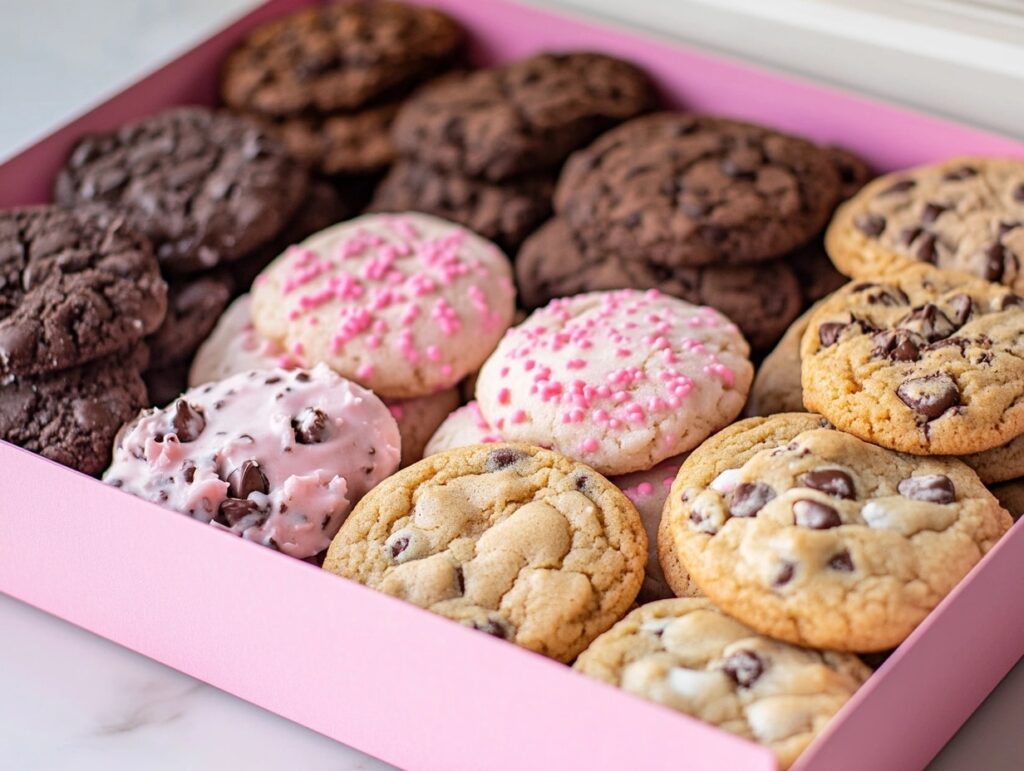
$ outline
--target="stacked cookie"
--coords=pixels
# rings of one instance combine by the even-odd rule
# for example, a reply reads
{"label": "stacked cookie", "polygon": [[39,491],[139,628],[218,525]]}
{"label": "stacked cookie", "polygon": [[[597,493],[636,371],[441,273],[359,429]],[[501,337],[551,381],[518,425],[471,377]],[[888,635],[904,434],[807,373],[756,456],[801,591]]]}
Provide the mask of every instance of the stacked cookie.
{"label": "stacked cookie", "polygon": [[291,152],[316,171],[328,177],[374,175],[386,170],[395,156],[388,130],[406,93],[414,87],[459,61],[465,34],[457,22],[438,10],[392,2],[342,2],[302,10],[255,29],[232,54],[223,67],[221,86],[222,99],[229,108],[256,117],[274,127]]}
{"label": "stacked cookie", "polygon": [[288,227],[307,194],[309,183],[306,171],[255,123],[243,118],[198,107],[170,109],[108,133],[92,135],[79,140],[57,177],[54,200],[65,208],[92,206],[109,213],[148,239],[169,285],[168,311],[161,325],[147,340],[150,351],[149,379],[154,385],[153,401],[168,399],[182,389],[189,359],[228,303],[235,284],[230,267],[258,257]]}
{"label": "stacked cookie", "polygon": [[[655,287],[692,302],[713,305],[737,321],[755,349],[763,350],[774,343],[797,314],[804,300],[832,288],[834,272],[813,243],[846,188],[855,186],[867,172],[854,158],[772,130],[727,119],[676,113],[659,113],[629,121],[572,156],[560,177],[554,202],[558,216],[527,240],[516,263],[517,277],[524,305],[536,307],[557,296],[598,289]],[[800,265],[805,293],[789,263]]]}
{"label": "stacked cookie", "polygon": [[374,211],[424,211],[462,224],[513,252],[550,213],[555,176],[565,157],[609,127],[652,108],[655,91],[646,75],[626,62],[605,55],[583,52],[560,54],[543,53],[491,69],[449,75],[420,89],[401,108],[392,127],[392,139],[401,157],[376,191],[370,208]]}
{"label": "stacked cookie", "polygon": [[113,438],[121,425],[149,402],[140,374],[148,359],[142,339],[160,326],[166,310],[167,291],[149,241],[127,225],[125,217],[94,208],[66,211],[52,206],[0,212],[0,438],[86,473],[96,474],[106,466]]}

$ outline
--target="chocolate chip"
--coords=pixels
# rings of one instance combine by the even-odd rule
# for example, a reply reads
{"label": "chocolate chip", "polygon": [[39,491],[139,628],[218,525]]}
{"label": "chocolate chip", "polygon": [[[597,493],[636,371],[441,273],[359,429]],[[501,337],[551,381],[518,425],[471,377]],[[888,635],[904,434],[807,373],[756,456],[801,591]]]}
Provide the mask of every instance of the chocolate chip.
{"label": "chocolate chip", "polygon": [[947,210],[947,207],[937,204],[928,202],[925,206],[922,213],[922,221],[926,224],[932,224],[943,213]]}
{"label": "chocolate chip", "polygon": [[840,572],[852,572],[854,569],[852,558],[848,550],[843,550],[831,558],[827,564],[830,569]]}
{"label": "chocolate chip", "polygon": [[937,260],[937,254],[936,239],[935,235],[929,233],[922,238],[916,251],[916,255],[919,260],[932,264],[935,264]]}
{"label": "chocolate chip", "polygon": [[973,309],[973,303],[970,297],[965,294],[960,294],[950,298],[949,302],[954,314],[952,319],[957,328],[961,327],[968,319]]}
{"label": "chocolate chip", "polygon": [[409,536],[400,536],[389,543],[388,547],[391,558],[395,559],[408,548],[410,541]]}
{"label": "chocolate chip", "polygon": [[455,571],[456,581],[458,589],[459,595],[465,595],[465,580],[463,566],[456,566]]}
{"label": "chocolate chip", "polygon": [[924,231],[922,227],[915,226],[904,227],[900,232],[899,239],[904,246],[909,247]]}
{"label": "chocolate chip", "polygon": [[181,467],[184,481],[188,484],[191,484],[194,480],[196,470],[196,466],[194,462],[187,460],[183,462]]}
{"label": "chocolate chip", "polygon": [[932,342],[947,337],[954,332],[956,327],[939,307],[931,302],[914,309],[906,316],[898,322],[898,327],[917,333],[927,341]]}
{"label": "chocolate chip", "polygon": [[856,498],[855,486],[852,478],[844,471],[837,469],[821,468],[802,473],[797,478],[797,485],[813,489],[834,497],[851,500]]}
{"label": "chocolate chip", "polygon": [[1024,226],[1024,223],[1018,222],[1000,222],[997,229],[997,238],[1002,239],[1002,237],[1013,230]]}
{"label": "chocolate chip", "polygon": [[828,529],[840,526],[842,521],[838,511],[832,507],[817,501],[809,499],[799,499],[794,502],[793,507],[795,522],[798,526],[819,530]]}
{"label": "chocolate chip", "polygon": [[825,322],[820,325],[818,332],[820,344],[824,347],[829,347],[837,342],[842,333],[848,325],[841,322]]}
{"label": "chocolate chip", "polygon": [[930,420],[937,418],[949,409],[960,403],[960,393],[955,381],[949,376],[943,373],[905,380],[897,389],[897,394],[901,401],[918,414]]}
{"label": "chocolate chip", "polygon": [[940,474],[928,474],[904,479],[897,486],[898,492],[904,497],[916,500],[940,504],[947,504],[955,501],[956,493],[954,483],[947,476]]}
{"label": "chocolate chip", "polygon": [[1013,192],[1013,197],[1015,201],[1020,202],[1024,202],[1024,183],[1022,183],[1017,186]]}
{"label": "chocolate chip", "polygon": [[759,655],[751,651],[738,651],[731,654],[724,662],[722,667],[723,671],[737,683],[741,688],[749,688],[760,678],[765,669],[765,663]]}
{"label": "chocolate chip", "polygon": [[879,193],[879,196],[886,196],[911,190],[916,186],[916,182],[911,179],[905,179],[896,182],[884,190]]}
{"label": "chocolate chip", "polygon": [[295,376],[295,380],[299,382],[307,382],[311,379],[309,374],[305,372],[299,371]]}
{"label": "chocolate chip", "polygon": [[944,181],[960,181],[977,175],[977,169],[968,165],[964,165],[946,173],[943,178]]}
{"label": "chocolate chip", "polygon": [[503,640],[509,639],[510,631],[504,622],[498,619],[490,618],[483,622],[475,621],[471,623],[472,628]]}
{"label": "chocolate chip", "polygon": [[880,235],[884,232],[886,225],[886,221],[884,217],[875,214],[867,213],[856,216],[854,220],[855,227],[867,236],[876,237]]}
{"label": "chocolate chip", "polygon": [[708,214],[711,210],[711,206],[703,202],[699,201],[685,200],[680,203],[679,207],[682,212],[691,218],[698,219]]}
{"label": "chocolate chip", "polygon": [[984,252],[985,260],[985,264],[983,276],[986,280],[994,282],[999,282],[1003,277],[1006,265],[1006,251],[1000,242],[993,242]]}
{"label": "chocolate chip", "polygon": [[630,229],[633,229],[637,227],[641,224],[643,217],[642,213],[638,212],[633,212],[624,218],[623,222],[624,226]]}
{"label": "chocolate chip", "polygon": [[1012,293],[1003,296],[1000,301],[1000,310],[1005,310],[1012,307],[1018,307],[1024,304],[1024,298]]}
{"label": "chocolate chip", "polygon": [[179,442],[186,443],[191,442],[198,438],[204,429],[206,424],[202,412],[188,403],[185,399],[178,399],[175,404],[175,410],[172,420],[173,431],[177,436]]}
{"label": "chocolate chip", "polygon": [[581,475],[576,477],[574,484],[577,491],[582,491],[586,489],[588,485],[588,479],[585,475]]}
{"label": "chocolate chip", "polygon": [[525,457],[523,453],[515,449],[506,447],[494,450],[488,455],[487,464],[488,470],[492,472],[502,470],[512,466],[520,461]]}
{"label": "chocolate chip", "polygon": [[249,515],[259,512],[260,508],[256,502],[245,499],[241,499],[233,497],[229,497],[221,502],[218,509],[219,520],[230,526],[235,526],[244,518]]}
{"label": "chocolate chip", "polygon": [[876,346],[872,352],[872,356],[876,358],[884,357],[894,361],[916,361],[920,354],[920,349],[912,333],[904,330],[890,330],[876,334],[873,340]]}
{"label": "chocolate chip", "polygon": [[267,494],[269,490],[269,483],[258,462],[254,460],[246,460],[237,468],[228,475],[229,495],[235,498],[246,499],[253,492]]}
{"label": "chocolate chip", "polygon": [[761,482],[749,483],[744,482],[737,485],[730,495],[729,512],[732,517],[753,517],[771,500],[776,497],[775,491],[767,484]]}
{"label": "chocolate chip", "polygon": [[296,442],[300,444],[318,444],[326,441],[329,436],[329,418],[324,412],[317,408],[305,408],[291,422],[295,435]]}
{"label": "chocolate chip", "polygon": [[264,383],[268,385],[277,383],[281,381],[281,378],[278,376],[270,376],[265,379]]}
{"label": "chocolate chip", "polygon": [[756,170],[747,167],[731,158],[725,158],[720,165],[722,172],[728,177],[732,179],[739,179],[751,181],[756,180]]}
{"label": "chocolate chip", "polygon": [[795,574],[795,564],[788,561],[782,561],[778,567],[772,580],[772,585],[777,588],[784,586],[791,581]]}

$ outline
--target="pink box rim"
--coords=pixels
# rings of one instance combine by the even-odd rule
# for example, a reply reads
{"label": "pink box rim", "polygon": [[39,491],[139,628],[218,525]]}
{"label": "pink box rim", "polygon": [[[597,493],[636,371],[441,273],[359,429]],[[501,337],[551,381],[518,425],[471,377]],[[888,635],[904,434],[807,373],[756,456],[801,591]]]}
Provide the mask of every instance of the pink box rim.
{"label": "pink box rim", "polygon": [[[0,505],[0,590],[334,738],[404,767],[471,768],[483,756],[494,769],[536,765],[669,768],[681,745],[692,768],[774,768],[772,755],[755,745],[577,675],[559,664],[469,631],[419,610],[130,497],[0,441],[0,479],[8,493]],[[474,30],[475,48],[500,61],[541,48],[592,47],[636,60],[690,107],[761,121],[827,141],[843,142],[886,169],[959,154],[1024,155],[1024,144],[641,35],[509,3],[435,0]],[[1020,656],[1024,632],[1024,600],[999,591],[1024,572],[1024,531],[1018,524],[926,620],[836,718],[798,763],[799,769],[912,768],[925,764]],[[53,172],[75,137],[175,103],[213,101],[211,73],[231,41],[259,22],[309,2],[272,0],[0,166],[0,206],[46,201]],[[975,658],[940,680],[927,674],[966,648]],[[450,714],[460,718],[457,734],[448,727]],[[33,521],[45,510],[46,529]],[[600,730],[611,720],[617,731]]]}

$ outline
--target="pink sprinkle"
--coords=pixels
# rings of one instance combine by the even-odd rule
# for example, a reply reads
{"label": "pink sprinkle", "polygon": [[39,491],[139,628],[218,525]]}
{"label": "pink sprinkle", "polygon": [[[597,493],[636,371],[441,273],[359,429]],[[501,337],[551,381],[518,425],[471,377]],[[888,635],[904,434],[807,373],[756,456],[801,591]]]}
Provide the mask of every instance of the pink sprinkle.
{"label": "pink sprinkle", "polygon": [[648,482],[643,482],[637,485],[637,493],[642,497],[647,497],[653,493],[653,485]]}
{"label": "pink sprinkle", "polygon": [[389,404],[388,408],[393,417],[397,420],[401,420],[404,414],[404,410],[402,406],[398,404]]}
{"label": "pink sprinkle", "polygon": [[437,345],[429,345],[426,349],[426,355],[428,359],[433,362],[438,362],[441,358],[441,352]]}
{"label": "pink sprinkle", "polygon": [[510,401],[511,394],[509,388],[501,388],[498,394],[498,402],[503,405],[508,405]]}
{"label": "pink sprinkle", "polygon": [[576,358],[568,361],[566,365],[568,369],[581,369],[586,367],[586,362],[582,359]]}
{"label": "pink sprinkle", "polygon": [[729,368],[719,363],[714,363],[704,367],[703,370],[706,374],[713,374],[723,381],[725,385],[730,387],[734,384],[735,378],[733,371]]}
{"label": "pink sprinkle", "polygon": [[511,416],[511,422],[515,424],[523,423],[526,419],[526,415],[525,411],[521,409],[517,409]]}
{"label": "pink sprinkle", "polygon": [[599,443],[594,437],[588,437],[581,442],[579,446],[580,451],[587,454],[595,452],[599,447]]}
{"label": "pink sprinkle", "polygon": [[373,377],[374,371],[374,367],[370,364],[362,364],[357,370],[357,378],[364,379],[368,379]]}

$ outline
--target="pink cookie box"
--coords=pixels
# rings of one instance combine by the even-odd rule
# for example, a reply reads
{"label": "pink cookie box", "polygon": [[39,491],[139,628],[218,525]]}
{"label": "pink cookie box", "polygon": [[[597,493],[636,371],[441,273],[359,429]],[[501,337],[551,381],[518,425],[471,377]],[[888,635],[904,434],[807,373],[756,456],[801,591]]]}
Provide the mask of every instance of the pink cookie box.
{"label": "pink cookie box", "polygon": [[[400,767],[423,769],[607,768],[773,769],[770,751],[577,674],[571,669],[145,502],[0,441],[0,591]],[[431,0],[467,25],[480,61],[503,61],[542,49],[593,49],[623,55],[652,72],[671,101],[696,109],[743,117],[858,150],[883,170],[967,153],[1024,156],[1023,143],[700,53],[668,42],[504,2]],[[1024,594],[1016,589],[1024,578],[1024,525],[1018,524],[874,675],[798,762],[799,769],[897,771],[924,767],[1024,652]],[[0,166],[0,207],[47,201],[53,176],[75,138],[180,103],[213,103],[219,63],[247,29],[309,2],[274,0]]]}

